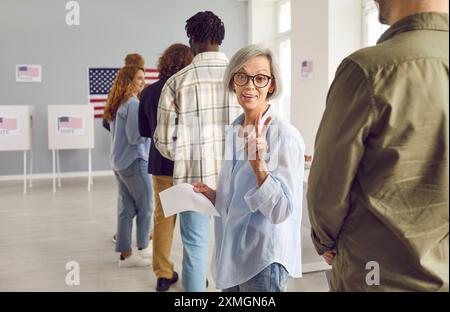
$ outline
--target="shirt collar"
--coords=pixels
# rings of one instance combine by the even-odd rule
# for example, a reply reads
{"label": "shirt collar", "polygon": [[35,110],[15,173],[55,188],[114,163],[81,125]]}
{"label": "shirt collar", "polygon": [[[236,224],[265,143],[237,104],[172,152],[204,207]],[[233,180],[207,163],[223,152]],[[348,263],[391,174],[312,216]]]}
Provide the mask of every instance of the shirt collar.
{"label": "shirt collar", "polygon": [[449,31],[449,17],[448,13],[426,12],[428,13],[421,13],[408,16],[400,20],[393,24],[390,28],[386,30],[380,38],[377,43],[378,44],[390,39],[398,34],[409,31],[420,30],[424,30]]}
{"label": "shirt collar", "polygon": [[223,60],[228,61],[228,59],[224,53],[220,52],[203,52],[198,54],[194,57],[193,62],[196,62],[202,60],[211,60],[211,59],[215,60],[220,59],[218,60]]}
{"label": "shirt collar", "polygon": [[[261,118],[260,126],[264,125],[264,123],[269,116],[272,116],[272,121],[271,121],[272,123],[275,116],[274,108],[273,110],[271,103],[270,105],[269,103],[269,107],[267,110]],[[241,125],[244,119],[244,113],[243,113],[231,124],[234,126]]]}

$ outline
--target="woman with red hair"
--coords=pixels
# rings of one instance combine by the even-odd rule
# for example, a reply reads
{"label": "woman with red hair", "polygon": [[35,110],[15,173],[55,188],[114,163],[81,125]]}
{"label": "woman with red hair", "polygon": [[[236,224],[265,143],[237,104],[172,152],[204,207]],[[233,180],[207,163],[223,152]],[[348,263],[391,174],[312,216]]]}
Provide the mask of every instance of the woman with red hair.
{"label": "woman with red hair", "polygon": [[[143,258],[151,256],[149,245],[149,234],[151,230],[152,200],[152,189],[150,179],[147,173],[147,163],[150,140],[140,136],[138,128],[138,113],[139,103],[138,96],[145,85],[144,68],[135,66],[125,66],[119,72],[107,100],[104,114],[104,118],[109,122],[111,131],[111,151],[110,155],[111,165],[118,183],[118,219],[116,251],[120,253],[119,267],[149,266],[151,261]],[[136,230],[138,254],[134,256],[132,252],[131,241],[133,220],[136,216]]]}

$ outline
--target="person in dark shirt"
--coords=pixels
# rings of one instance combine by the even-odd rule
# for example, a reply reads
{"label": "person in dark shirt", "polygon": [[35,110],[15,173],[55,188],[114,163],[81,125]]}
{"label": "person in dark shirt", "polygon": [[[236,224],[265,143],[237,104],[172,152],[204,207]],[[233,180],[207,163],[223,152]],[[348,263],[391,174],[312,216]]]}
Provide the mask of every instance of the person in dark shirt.
{"label": "person in dark shirt", "polygon": [[[153,269],[157,279],[156,291],[167,291],[178,279],[178,275],[173,268],[173,263],[169,260],[172,243],[174,226],[175,227],[176,215],[165,218],[159,198],[159,193],[173,185],[173,171],[174,163],[160,154],[152,139],[150,150],[148,172],[152,174],[154,195],[155,208],[153,221],[154,225],[153,230]],[[141,95],[139,107],[139,129],[141,136],[152,138],[157,124],[157,112],[160,95],[163,87],[168,78],[191,63],[194,56],[192,51],[188,46],[181,44],[173,44],[165,50],[158,63],[159,76],[160,80],[145,88]]]}

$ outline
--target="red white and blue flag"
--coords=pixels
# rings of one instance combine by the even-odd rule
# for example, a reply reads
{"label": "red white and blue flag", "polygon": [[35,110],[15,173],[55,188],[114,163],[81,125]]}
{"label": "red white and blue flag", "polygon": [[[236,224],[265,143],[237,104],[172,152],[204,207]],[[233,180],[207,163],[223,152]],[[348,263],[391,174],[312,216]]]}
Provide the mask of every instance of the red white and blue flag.
{"label": "red white and blue flag", "polygon": [[79,117],[63,116],[59,117],[58,118],[58,130],[68,129],[69,130],[79,130],[83,128],[83,118]]}
{"label": "red white and blue flag", "polygon": [[16,65],[16,82],[41,82],[42,80],[42,66],[40,65]]}
{"label": "red white and blue flag", "polygon": [[[94,105],[94,118],[102,118],[104,109],[108,95],[111,89],[118,72],[121,68],[89,68],[89,74],[88,72],[89,82],[89,103]],[[158,71],[155,69],[145,69],[145,81],[146,85],[151,84],[159,80],[158,75]]]}
{"label": "red white and blue flag", "polygon": [[311,61],[303,61],[302,64],[302,72],[305,73],[309,74],[313,72],[313,62]]}
{"label": "red white and blue flag", "polygon": [[10,130],[8,131],[18,130],[18,123],[17,118],[14,118],[0,117],[0,130]]}
{"label": "red white and blue flag", "polygon": [[19,75],[23,76],[34,77],[38,77],[39,75],[39,68],[35,66],[20,66],[19,65],[18,70]]}

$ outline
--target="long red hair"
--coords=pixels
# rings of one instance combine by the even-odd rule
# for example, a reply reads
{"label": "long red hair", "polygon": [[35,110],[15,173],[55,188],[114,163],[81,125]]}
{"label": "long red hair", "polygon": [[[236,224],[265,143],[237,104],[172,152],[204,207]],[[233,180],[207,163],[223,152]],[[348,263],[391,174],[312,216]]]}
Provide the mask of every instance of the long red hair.
{"label": "long red hair", "polygon": [[133,82],[135,77],[139,70],[145,71],[142,67],[132,66],[124,66],[119,72],[115,80],[111,90],[108,96],[104,112],[103,118],[109,121],[113,121],[115,119],[117,111],[124,102],[128,101],[131,96],[136,92],[135,86]]}

